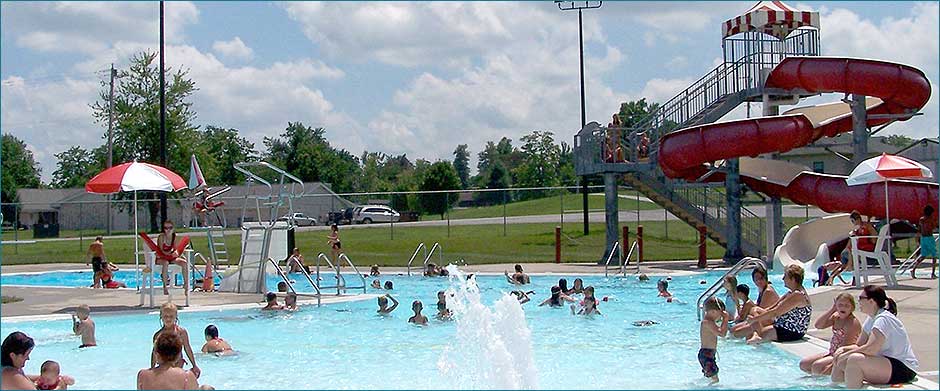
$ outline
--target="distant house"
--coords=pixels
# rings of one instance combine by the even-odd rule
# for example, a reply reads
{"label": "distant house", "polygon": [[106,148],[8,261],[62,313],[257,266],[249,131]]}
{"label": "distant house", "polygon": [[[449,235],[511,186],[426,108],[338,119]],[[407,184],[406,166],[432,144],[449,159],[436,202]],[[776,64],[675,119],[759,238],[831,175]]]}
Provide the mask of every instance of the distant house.
{"label": "distant house", "polygon": [[896,154],[919,162],[932,170],[935,177],[940,174],[940,167],[938,167],[938,155],[940,155],[940,146],[935,138],[925,138],[916,141],[898,151]]}
{"label": "distant house", "polygon": [[[854,154],[851,133],[844,133],[836,137],[825,137],[811,144],[785,152],[780,154],[779,159],[808,167],[816,172],[843,175],[847,175],[855,168],[851,161]],[[868,149],[868,157],[878,156],[883,153],[896,154],[900,148],[886,142],[886,137],[875,136],[869,138]]]}
{"label": "distant house", "polygon": [[[86,193],[83,189],[21,189],[17,192],[20,202],[19,216],[21,224],[58,223],[61,230],[92,229],[106,229],[108,220],[108,204],[106,196]],[[239,185],[215,199],[226,203],[218,208],[220,216],[224,214],[227,227],[238,227],[242,221],[270,220],[270,208],[264,205],[265,200],[255,201],[253,196],[268,196],[267,187]],[[332,192],[328,185],[320,182],[309,182],[304,184],[304,191],[301,197],[291,199],[278,210],[279,215],[287,215],[289,206],[295,211],[317,218],[318,222],[325,222],[329,212],[351,207],[353,203]],[[129,196],[111,201],[111,221],[113,230],[133,230],[132,200]],[[189,198],[174,198],[172,194],[167,206],[168,218],[182,226],[189,225],[195,215],[192,208],[194,200]],[[138,204],[139,228],[147,228],[150,216],[146,201]]]}

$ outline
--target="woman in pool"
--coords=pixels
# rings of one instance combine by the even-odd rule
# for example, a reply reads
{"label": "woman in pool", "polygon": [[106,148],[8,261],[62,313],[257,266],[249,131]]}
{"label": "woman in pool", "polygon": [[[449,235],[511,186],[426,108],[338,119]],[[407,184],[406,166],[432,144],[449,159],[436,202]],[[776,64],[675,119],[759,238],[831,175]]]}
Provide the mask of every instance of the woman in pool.
{"label": "woman in pool", "polygon": [[860,389],[865,381],[871,384],[900,384],[912,382],[916,375],[915,371],[918,367],[918,361],[913,352],[909,337],[903,324],[896,316],[897,309],[895,301],[887,297],[883,287],[869,285],[864,287],[858,297],[860,310],[870,317],[865,323],[857,345],[842,346],[833,353],[834,361],[831,378],[834,383],[845,382],[848,389]]}
{"label": "woman in pool", "polygon": [[154,356],[157,362],[149,368],[140,370],[137,377],[137,390],[183,390],[199,388],[196,372],[183,370],[177,363],[181,360],[181,351],[184,344],[184,338],[174,331],[170,331],[160,334],[154,341]]}
{"label": "woman in pool", "polygon": [[815,328],[820,330],[832,327],[829,351],[805,358],[799,363],[802,371],[815,375],[831,375],[833,360],[832,354],[840,347],[855,344],[862,330],[861,322],[853,315],[856,305],[855,298],[850,293],[842,292],[834,300],[832,307],[815,322]]}
{"label": "woman in pool", "polygon": [[164,295],[169,295],[169,280],[168,267],[169,263],[173,263],[181,267],[183,271],[184,287],[190,287],[189,282],[188,263],[186,259],[176,252],[175,247],[176,234],[174,230],[174,224],[170,219],[163,222],[163,230],[157,240],[157,245],[167,257],[157,256],[154,262],[162,266],[162,274]]}
{"label": "woman in pool", "polygon": [[583,281],[581,278],[577,278],[573,280],[573,285],[571,289],[564,293],[568,295],[578,294],[582,294],[584,289],[583,285]]}
{"label": "woman in pool", "polygon": [[214,325],[211,324],[206,327],[204,332],[206,341],[201,350],[204,353],[211,353],[220,356],[234,355],[235,353],[231,345],[219,336],[218,328]]}
{"label": "woman in pool", "polygon": [[[752,280],[758,289],[758,296],[756,305],[747,316],[755,316],[759,315],[767,309],[774,305],[779,300],[779,296],[776,292],[772,284],[767,278],[767,271],[762,267],[757,267],[753,269],[751,274]],[[732,329],[732,335],[737,338],[745,338],[751,336],[753,332],[752,328],[747,323],[743,322],[735,325]],[[763,321],[761,327],[770,323],[767,321]]]}
{"label": "woman in pool", "polygon": [[[812,306],[807,293],[803,287],[804,270],[800,265],[789,265],[784,270],[783,282],[789,290],[772,306],[757,316],[747,319],[746,323],[752,327],[753,333],[747,342],[751,344],[758,344],[765,341],[787,342],[796,341],[802,339],[809,326],[812,310]],[[773,319],[773,325],[761,326],[760,321]]]}
{"label": "woman in pool", "polygon": [[[160,315],[162,326],[153,336],[154,344],[161,335],[170,332],[177,334],[182,341],[182,348],[184,349],[192,367],[190,371],[198,378],[201,374],[201,370],[196,363],[187,330],[178,324],[178,309],[176,305],[172,303],[164,303],[161,308]],[[155,343],[151,358],[151,368],[154,368],[159,358]],[[178,354],[176,364],[180,369],[186,363]]]}
{"label": "woman in pool", "polygon": [[552,307],[563,307],[565,302],[575,302],[575,300],[568,296],[561,293],[561,289],[557,286],[553,286],[551,289],[551,296],[547,299],[540,303],[539,306],[548,305]]}
{"label": "woman in pool", "polygon": [[36,390],[34,382],[24,373],[23,369],[26,363],[30,358],[30,354],[35,344],[32,338],[21,332],[17,331],[8,335],[4,340],[0,349],[2,352],[2,357],[0,357],[0,364],[2,364],[2,377],[0,380],[3,389],[16,390]]}

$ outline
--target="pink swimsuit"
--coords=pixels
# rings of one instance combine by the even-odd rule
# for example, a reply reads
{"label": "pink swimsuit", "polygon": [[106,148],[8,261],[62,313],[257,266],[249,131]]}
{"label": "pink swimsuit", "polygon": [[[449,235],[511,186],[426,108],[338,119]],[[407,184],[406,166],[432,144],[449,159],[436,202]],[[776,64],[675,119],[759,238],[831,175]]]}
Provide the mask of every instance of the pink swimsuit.
{"label": "pink swimsuit", "polygon": [[846,334],[844,328],[837,329],[833,328],[832,335],[830,342],[829,355],[831,355],[840,347],[845,344]]}

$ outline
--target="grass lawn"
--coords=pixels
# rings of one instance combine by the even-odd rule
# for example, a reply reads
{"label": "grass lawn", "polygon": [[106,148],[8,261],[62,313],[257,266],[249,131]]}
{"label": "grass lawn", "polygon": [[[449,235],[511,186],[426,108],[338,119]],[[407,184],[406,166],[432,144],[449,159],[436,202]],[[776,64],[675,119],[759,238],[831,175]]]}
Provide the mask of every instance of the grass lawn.
{"label": "grass lawn", "polygon": [[[510,216],[545,215],[557,214],[561,212],[563,200],[565,213],[581,212],[583,203],[581,194],[570,193],[563,196],[554,196],[537,199],[508,203],[505,207],[505,215]],[[463,208],[450,211],[450,219],[456,219],[495,217],[502,217],[504,213],[504,207],[500,204],[495,206]],[[620,191],[619,207],[620,211],[631,211],[637,208],[636,199],[622,197],[634,197],[637,193],[633,191]],[[588,197],[588,210],[604,210],[604,195],[592,193]],[[650,202],[640,201],[639,210],[662,209],[659,205]],[[423,219],[439,219],[439,215],[425,215]]]}
{"label": "grass lawn", "polygon": [[5,296],[0,297],[1,300],[2,298],[2,304],[12,303],[21,301],[24,299],[14,296],[7,296],[3,295]]}

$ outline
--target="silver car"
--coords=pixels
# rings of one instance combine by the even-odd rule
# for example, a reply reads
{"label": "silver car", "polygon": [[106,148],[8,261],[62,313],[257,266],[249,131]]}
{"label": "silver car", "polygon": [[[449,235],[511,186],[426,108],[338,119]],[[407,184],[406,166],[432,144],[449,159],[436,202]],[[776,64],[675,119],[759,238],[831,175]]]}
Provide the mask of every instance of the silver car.
{"label": "silver car", "polygon": [[292,221],[293,225],[300,226],[312,226],[317,225],[317,221],[315,218],[306,216],[302,213],[293,213],[280,217],[277,221]]}
{"label": "silver car", "polygon": [[353,220],[355,223],[366,224],[370,224],[374,222],[398,222],[400,219],[400,214],[396,211],[387,206],[381,205],[365,205],[355,209],[353,213]]}

